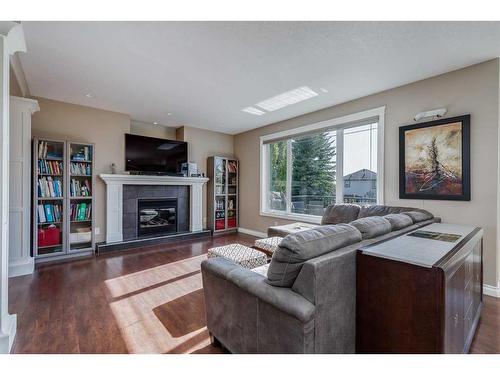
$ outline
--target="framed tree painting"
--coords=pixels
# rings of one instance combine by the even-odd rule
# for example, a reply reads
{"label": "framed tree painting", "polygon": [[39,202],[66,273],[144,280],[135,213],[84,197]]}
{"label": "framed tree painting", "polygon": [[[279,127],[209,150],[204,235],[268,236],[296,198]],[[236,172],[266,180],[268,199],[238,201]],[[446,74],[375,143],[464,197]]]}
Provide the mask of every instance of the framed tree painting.
{"label": "framed tree painting", "polygon": [[399,156],[400,182],[399,195],[401,199],[425,199],[470,201],[470,115],[461,116],[399,127]]}

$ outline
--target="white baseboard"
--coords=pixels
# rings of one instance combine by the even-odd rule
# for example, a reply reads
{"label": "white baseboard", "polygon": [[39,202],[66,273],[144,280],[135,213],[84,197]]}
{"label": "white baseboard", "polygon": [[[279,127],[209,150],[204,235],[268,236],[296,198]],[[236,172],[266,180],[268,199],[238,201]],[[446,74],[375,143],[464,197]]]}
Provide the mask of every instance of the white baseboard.
{"label": "white baseboard", "polygon": [[498,298],[500,298],[500,284],[496,286],[497,287],[486,284],[483,284],[483,293],[486,295]]}
{"label": "white baseboard", "polygon": [[249,229],[239,227],[238,230],[238,232],[245,234],[246,234],[261,238],[266,238],[267,236],[267,234],[263,232],[256,231]]}
{"label": "white baseboard", "polygon": [[9,267],[9,278],[12,277],[20,276],[25,275],[32,274],[34,270],[34,259],[30,257],[31,258],[21,259],[10,262]]}

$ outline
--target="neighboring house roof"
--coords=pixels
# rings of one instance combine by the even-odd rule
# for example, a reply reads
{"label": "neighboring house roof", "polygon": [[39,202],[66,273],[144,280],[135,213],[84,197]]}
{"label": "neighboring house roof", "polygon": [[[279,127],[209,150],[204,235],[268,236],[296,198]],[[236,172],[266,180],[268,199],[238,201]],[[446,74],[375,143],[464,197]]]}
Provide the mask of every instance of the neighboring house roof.
{"label": "neighboring house roof", "polygon": [[352,173],[345,176],[344,177],[344,181],[363,181],[376,180],[376,178],[377,174],[374,172],[370,170],[366,169],[362,169],[360,170]]}

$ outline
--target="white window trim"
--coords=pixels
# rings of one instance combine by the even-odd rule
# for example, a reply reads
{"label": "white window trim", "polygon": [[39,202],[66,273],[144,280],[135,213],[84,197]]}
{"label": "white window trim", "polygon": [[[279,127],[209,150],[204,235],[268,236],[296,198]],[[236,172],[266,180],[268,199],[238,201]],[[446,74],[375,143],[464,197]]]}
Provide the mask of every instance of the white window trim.
{"label": "white window trim", "polygon": [[[266,189],[268,185],[269,173],[268,167],[266,161],[268,160],[267,149],[264,143],[277,139],[289,137],[299,134],[316,131],[326,128],[337,128],[337,147],[339,147],[339,142],[343,142],[342,129],[346,124],[364,120],[373,117],[378,117],[377,136],[377,204],[384,204],[384,136],[385,114],[385,106],[376,108],[340,117],[279,132],[260,136],[260,215],[291,220],[299,220],[304,222],[317,223],[321,222],[321,216],[291,213],[279,211],[266,210]],[[336,199],[337,203],[341,203],[343,195],[343,155],[337,153],[337,184]],[[288,185],[291,184],[291,178],[287,178],[287,193],[286,202],[287,208],[291,203],[291,190]],[[287,168],[291,168],[291,163],[287,159]],[[287,158],[290,158],[291,153],[287,151]],[[287,142],[287,149],[291,146]],[[291,177],[291,172],[286,174]]]}

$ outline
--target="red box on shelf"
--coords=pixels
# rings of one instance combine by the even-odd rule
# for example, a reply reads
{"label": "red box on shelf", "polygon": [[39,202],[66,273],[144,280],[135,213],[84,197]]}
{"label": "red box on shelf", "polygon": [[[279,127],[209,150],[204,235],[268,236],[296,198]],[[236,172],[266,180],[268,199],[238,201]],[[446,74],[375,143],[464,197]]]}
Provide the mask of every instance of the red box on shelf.
{"label": "red box on shelf", "polygon": [[60,242],[60,231],[59,227],[55,226],[51,227],[45,228],[39,228],[38,231],[37,235],[38,239],[38,246],[42,247],[43,246],[51,246],[58,245]]}
{"label": "red box on shelf", "polygon": [[228,228],[232,228],[236,227],[236,218],[228,218]]}
{"label": "red box on shelf", "polygon": [[218,230],[225,229],[225,220],[223,219],[219,219],[221,220],[216,220],[215,223],[215,229]]}

